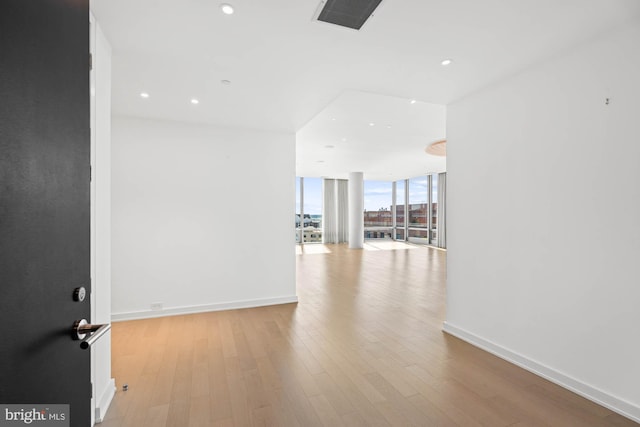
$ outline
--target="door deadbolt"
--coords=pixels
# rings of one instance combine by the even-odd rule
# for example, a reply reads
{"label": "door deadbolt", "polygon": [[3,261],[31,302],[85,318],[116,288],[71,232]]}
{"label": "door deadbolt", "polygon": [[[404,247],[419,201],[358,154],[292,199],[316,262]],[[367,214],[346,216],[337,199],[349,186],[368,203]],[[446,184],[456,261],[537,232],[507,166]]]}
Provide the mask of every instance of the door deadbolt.
{"label": "door deadbolt", "polygon": [[85,287],[81,286],[74,289],[73,299],[77,302],[83,302],[86,296],[86,291]]}

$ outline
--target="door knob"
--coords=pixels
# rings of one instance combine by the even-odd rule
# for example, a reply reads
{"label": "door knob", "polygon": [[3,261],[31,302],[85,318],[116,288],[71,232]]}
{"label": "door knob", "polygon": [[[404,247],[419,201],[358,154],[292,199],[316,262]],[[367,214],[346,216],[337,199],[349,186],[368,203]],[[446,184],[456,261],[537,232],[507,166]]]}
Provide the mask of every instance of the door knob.
{"label": "door knob", "polygon": [[83,350],[88,348],[111,328],[111,324],[89,324],[86,319],[75,320],[72,330],[72,338],[75,340],[81,340],[80,346]]}

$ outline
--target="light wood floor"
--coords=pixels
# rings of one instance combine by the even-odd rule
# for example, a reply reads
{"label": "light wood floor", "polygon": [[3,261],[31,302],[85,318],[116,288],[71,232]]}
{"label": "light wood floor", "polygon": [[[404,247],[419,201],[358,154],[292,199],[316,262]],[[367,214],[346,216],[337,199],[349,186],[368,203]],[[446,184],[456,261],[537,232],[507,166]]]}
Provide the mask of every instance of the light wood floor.
{"label": "light wood floor", "polygon": [[[442,332],[445,306],[445,252],[429,248],[387,242],[370,245],[364,250],[350,250],[343,245],[307,245],[297,256],[297,282],[299,303],[276,306],[117,323],[113,324],[113,373],[119,388],[102,427],[177,426],[353,426],[368,425],[415,426],[624,426],[637,424]],[[126,383],[130,390],[123,392],[121,386]]]}

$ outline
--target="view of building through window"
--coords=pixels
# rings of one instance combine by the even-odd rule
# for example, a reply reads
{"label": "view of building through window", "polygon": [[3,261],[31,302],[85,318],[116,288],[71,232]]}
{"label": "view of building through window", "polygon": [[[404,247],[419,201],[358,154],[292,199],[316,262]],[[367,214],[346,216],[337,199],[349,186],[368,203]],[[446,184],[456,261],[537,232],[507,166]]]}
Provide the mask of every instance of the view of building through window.
{"label": "view of building through window", "polygon": [[[364,239],[391,239],[426,244],[437,244],[438,210],[438,174],[432,174],[394,182],[386,181],[364,181]],[[308,178],[296,177],[296,243],[322,243],[322,212],[323,190],[322,178]]]}
{"label": "view of building through window", "polygon": [[427,176],[413,178],[408,180],[409,190],[408,211],[409,215],[408,232],[408,240],[417,243],[428,243],[429,232],[428,227],[428,184],[429,180]]}
{"label": "view of building through window", "polygon": [[437,219],[438,209],[437,211],[438,197],[438,174],[430,175],[431,181],[431,228],[430,241],[429,243],[433,244],[437,244],[437,228],[438,224]]}
{"label": "view of building through window", "polygon": [[[295,218],[296,234],[296,243],[300,243],[302,237],[304,243],[322,243],[322,178],[306,178],[296,177],[296,214]],[[301,211],[301,197],[303,201]]]}
{"label": "view of building through window", "polygon": [[301,198],[300,183],[301,177],[296,177],[295,184],[296,203],[295,226],[295,241],[297,244],[301,242],[302,237],[300,223],[301,223],[300,216],[301,203],[300,198]]}
{"label": "view of building through window", "polygon": [[400,181],[396,181],[396,195],[395,199],[396,205],[396,219],[395,240],[405,240],[405,190],[406,188],[404,179]]}
{"label": "view of building through window", "polygon": [[392,182],[380,181],[364,181],[364,225],[365,239],[382,238],[387,238],[391,239],[393,234],[392,189]]}

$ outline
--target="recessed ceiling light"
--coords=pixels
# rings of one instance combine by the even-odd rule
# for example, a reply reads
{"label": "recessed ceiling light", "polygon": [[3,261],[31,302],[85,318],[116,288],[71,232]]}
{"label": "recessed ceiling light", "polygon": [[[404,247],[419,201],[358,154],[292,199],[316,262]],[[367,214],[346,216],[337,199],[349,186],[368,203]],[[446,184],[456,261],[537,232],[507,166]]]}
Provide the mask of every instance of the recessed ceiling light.
{"label": "recessed ceiling light", "polygon": [[410,102],[410,104],[415,104],[417,101],[414,99],[413,98]]}
{"label": "recessed ceiling light", "polygon": [[195,105],[198,104],[199,104],[199,100],[194,98],[192,98],[190,102]]}
{"label": "recessed ceiling light", "polygon": [[336,118],[335,117],[330,120],[335,121],[336,121]]}
{"label": "recessed ceiling light", "polygon": [[389,129],[393,127],[390,125],[385,126]]}
{"label": "recessed ceiling light", "polygon": [[140,95],[141,97],[147,99],[145,98],[149,98],[149,94],[145,92],[144,92],[140,93]]}
{"label": "recessed ceiling light", "polygon": [[341,138],[342,142],[346,142],[347,140],[347,138],[342,138],[342,140]]}
{"label": "recessed ceiling light", "polygon": [[444,66],[450,65],[452,62],[452,60],[450,59],[446,59],[444,60],[440,63]]}
{"label": "recessed ceiling light", "polygon": [[225,80],[221,80],[221,84],[226,85],[230,85],[231,83],[231,81],[229,80],[223,79]]}
{"label": "recessed ceiling light", "polygon": [[234,8],[230,4],[224,3],[219,6],[224,14],[230,15],[234,13]]}
{"label": "recessed ceiling light", "polygon": [[332,149],[336,147],[333,145],[325,145],[325,148]]}
{"label": "recessed ceiling light", "polygon": [[369,126],[375,126],[375,123],[371,122],[370,121]]}

